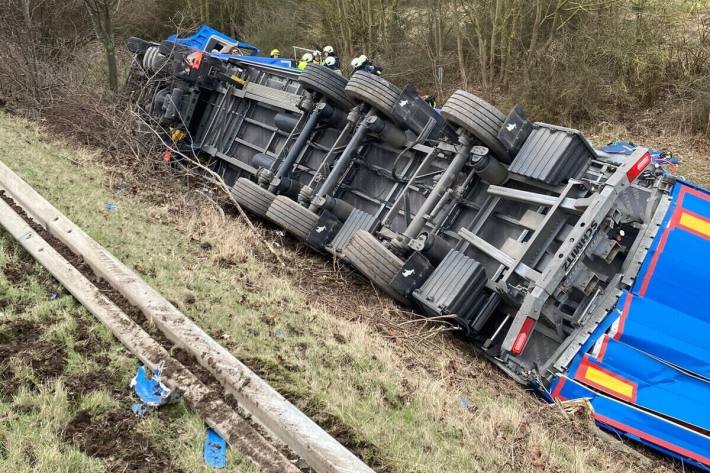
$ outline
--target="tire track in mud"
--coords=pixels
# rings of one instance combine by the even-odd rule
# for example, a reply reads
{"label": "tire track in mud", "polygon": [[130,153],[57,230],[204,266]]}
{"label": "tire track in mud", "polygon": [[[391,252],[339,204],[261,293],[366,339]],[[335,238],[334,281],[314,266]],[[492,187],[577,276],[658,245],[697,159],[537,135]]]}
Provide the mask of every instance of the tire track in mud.
{"label": "tire track in mud", "polygon": [[[128,317],[145,331],[155,342],[172,356],[166,363],[165,373],[183,371],[198,378],[209,391],[193,408],[202,414],[220,403],[226,404],[242,416],[242,420],[232,432],[233,438],[226,439],[231,445],[240,444],[247,452],[251,451],[264,460],[257,463],[261,471],[268,473],[284,473],[284,465],[267,460],[274,454],[269,450],[274,448],[293,465],[293,471],[311,471],[307,466],[303,466],[299,458],[284,445],[272,438],[269,449],[264,450],[259,441],[263,442],[264,430],[250,419],[231,396],[225,396],[221,384],[191,356],[170,342],[143,314],[105,281],[97,277],[86,263],[27,215],[25,211],[3,192],[0,192],[0,199],[12,207],[18,215],[54,249],[85,277],[95,285],[103,295],[122,310]],[[109,471],[136,471],[142,473],[165,471],[178,471],[169,467],[170,460],[167,454],[161,455],[149,445],[149,439],[134,429],[138,421],[127,406],[93,418],[88,411],[79,411],[67,426],[63,435],[64,440],[73,444],[89,455],[107,460]],[[88,374],[68,383],[70,397],[80,398],[84,383],[97,382],[99,377]],[[43,379],[52,379],[52,370],[44,370],[39,373]],[[136,463],[135,458],[148,458]],[[91,344],[84,349],[91,351]],[[8,354],[15,353],[9,348]],[[124,450],[123,444],[130,445]],[[58,368],[53,371],[64,372]]]}
{"label": "tire track in mud", "polygon": [[[108,365],[108,358],[97,352],[109,345],[89,332],[89,322],[83,318],[77,319],[76,337],[74,341],[74,350],[100,367],[87,373],[66,375],[67,364],[67,349],[58,342],[49,342],[42,338],[58,319],[49,316],[40,322],[14,317],[0,320],[0,399],[7,402],[13,402],[12,409],[21,414],[33,413],[38,410],[37,406],[14,403],[15,394],[23,387],[33,393],[39,392],[40,387],[61,379],[70,406],[77,409],[83,395],[100,390],[108,392],[122,406],[99,415],[91,415],[88,411],[79,410],[67,424],[59,436],[62,441],[77,448],[87,455],[104,460],[108,473],[119,472],[156,473],[168,471],[183,472],[173,466],[169,455],[138,430],[139,419],[130,412],[131,399],[127,389],[120,387],[122,380],[113,372],[103,367]],[[31,277],[41,277],[43,285],[49,294],[56,289],[39,269],[27,253],[22,252],[12,264],[3,268],[5,277],[12,286],[20,287]],[[17,379],[13,364],[31,367],[35,379]],[[25,305],[12,307],[17,317],[22,317]],[[28,452],[31,464],[34,452]]]}

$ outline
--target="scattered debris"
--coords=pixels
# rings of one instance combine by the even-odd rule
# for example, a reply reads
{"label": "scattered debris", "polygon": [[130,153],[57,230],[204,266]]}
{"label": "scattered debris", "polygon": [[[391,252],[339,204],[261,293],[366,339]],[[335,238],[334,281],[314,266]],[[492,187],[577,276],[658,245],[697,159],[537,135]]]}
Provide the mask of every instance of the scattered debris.
{"label": "scattered debris", "polygon": [[113,188],[114,195],[115,194],[119,196],[123,195],[127,193],[129,189],[128,185],[124,183],[119,183],[121,184],[116,184]]}
{"label": "scattered debris", "polygon": [[477,412],[478,408],[470,401],[466,398],[462,396],[459,396],[458,401],[460,406],[466,409],[468,412],[473,413]]}
{"label": "scattered debris", "polygon": [[[652,148],[648,150],[651,157],[653,165],[658,168],[662,168],[665,172],[667,166],[673,173],[677,170],[677,166],[681,163],[679,158],[673,151],[653,149]],[[631,155],[639,146],[631,142],[620,140],[614,140],[601,149],[602,152],[620,155]]]}
{"label": "scattered debris", "polygon": [[203,454],[204,460],[206,465],[212,468],[219,469],[225,468],[227,464],[227,460],[226,456],[227,450],[227,444],[223,438],[212,429],[208,427],[204,443]]}
{"label": "scattered debris", "polygon": [[131,407],[132,412],[137,416],[139,417],[143,417],[147,415],[149,411],[149,410],[148,406],[142,403],[133,403]]}
{"label": "scattered debris", "polygon": [[583,416],[581,417],[593,418],[594,414],[594,410],[588,398],[581,398],[579,399],[574,399],[562,401],[556,400],[555,402],[568,417]]}
{"label": "scattered debris", "polygon": [[[147,409],[171,402],[184,393],[188,404],[231,443],[239,440],[239,451],[266,472],[293,473],[299,472],[284,451],[263,435],[205,383],[219,383],[233,387],[238,379],[242,389],[244,379],[250,383],[248,396],[258,396],[259,403],[248,413],[255,416],[254,411],[268,419],[275,435],[310,463],[322,464],[331,471],[373,472],[367,465],[263,381],[140,278],[62,215],[8,168],[0,162],[0,184],[17,192],[8,197],[0,192],[0,220],[3,227],[40,263],[140,359],[150,368],[141,365],[130,385]],[[161,317],[156,324],[161,333],[155,335],[159,338],[168,338],[177,331],[182,344],[190,349],[203,369],[210,370],[217,359],[236,375],[217,370],[213,379],[203,381],[171,355],[170,351],[131,318],[137,306],[147,315],[160,311]],[[146,409],[134,405],[129,413],[126,408],[116,409],[138,422],[137,414],[144,414]],[[72,262],[76,258],[82,258],[87,274],[83,274]],[[102,288],[92,283],[92,278],[102,278]],[[34,214],[34,225],[25,219],[30,212]],[[113,471],[142,471],[133,467]],[[35,210],[35,205],[40,205],[48,214]],[[183,341],[186,337],[184,330],[190,330],[189,342]],[[125,312],[118,304],[124,304],[131,308]],[[29,207],[23,209],[17,204],[18,200]],[[7,185],[4,179],[13,180],[13,186]],[[61,252],[72,253],[68,260]],[[161,468],[154,471],[176,471],[166,468]],[[65,227],[56,233],[57,225]]]}
{"label": "scattered debris", "polygon": [[144,415],[149,407],[158,407],[169,403],[177,399],[178,395],[163,384],[160,379],[160,370],[156,370],[152,373],[152,377],[149,377],[147,367],[141,366],[138,370],[136,375],[132,380],[130,385],[143,403],[134,404],[132,410],[138,415]]}

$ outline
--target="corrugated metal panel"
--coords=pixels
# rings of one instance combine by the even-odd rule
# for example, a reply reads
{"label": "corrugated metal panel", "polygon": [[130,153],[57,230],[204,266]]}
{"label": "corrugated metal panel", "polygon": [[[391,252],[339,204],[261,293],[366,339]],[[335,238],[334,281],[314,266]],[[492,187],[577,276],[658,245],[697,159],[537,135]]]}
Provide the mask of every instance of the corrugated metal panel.
{"label": "corrugated metal panel", "polygon": [[595,154],[593,150],[578,130],[569,129],[540,123],[534,123],[532,131],[509,168],[510,172],[552,185],[558,185],[568,179],[579,177],[584,171]]}
{"label": "corrugated metal panel", "polygon": [[348,217],[341,229],[335,237],[330,245],[335,252],[341,253],[348,242],[356,231],[360,230],[364,230],[370,233],[373,231],[377,223],[376,218],[368,213],[358,209],[354,209]]}
{"label": "corrugated metal panel", "polygon": [[477,311],[482,302],[482,294],[486,281],[485,269],[479,262],[456,250],[451,250],[421,288],[414,292],[415,299],[420,302],[427,312],[433,315],[457,314],[461,319],[467,320],[471,317],[472,313]]}

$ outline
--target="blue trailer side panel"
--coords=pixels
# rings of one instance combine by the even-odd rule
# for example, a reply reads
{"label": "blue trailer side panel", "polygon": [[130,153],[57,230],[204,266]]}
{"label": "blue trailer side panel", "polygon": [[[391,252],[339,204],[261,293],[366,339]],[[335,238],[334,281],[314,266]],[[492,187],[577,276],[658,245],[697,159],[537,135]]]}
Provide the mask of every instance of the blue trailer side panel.
{"label": "blue trailer side panel", "polygon": [[549,394],[554,399],[589,398],[594,409],[597,422],[606,427],[683,459],[697,466],[710,470],[710,287],[706,284],[710,262],[710,192],[678,180],[672,192],[672,201],[631,290],[622,292],[617,304],[580,350],[566,372],[553,382]]}

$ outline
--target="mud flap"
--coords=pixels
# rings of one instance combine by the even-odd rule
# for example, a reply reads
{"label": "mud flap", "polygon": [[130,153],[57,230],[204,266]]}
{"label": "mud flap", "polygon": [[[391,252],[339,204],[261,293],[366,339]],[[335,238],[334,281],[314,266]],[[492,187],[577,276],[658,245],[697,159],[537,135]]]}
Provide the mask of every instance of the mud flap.
{"label": "mud flap", "polygon": [[412,293],[424,283],[434,270],[433,266],[429,260],[419,252],[414,252],[405,262],[401,269],[390,282],[390,287],[398,293],[403,295],[407,299],[411,298]]}
{"label": "mud flap", "polygon": [[307,245],[317,250],[322,250],[328,245],[338,233],[342,227],[342,223],[329,211],[325,211],[320,215],[316,224],[307,236],[305,241]]}

